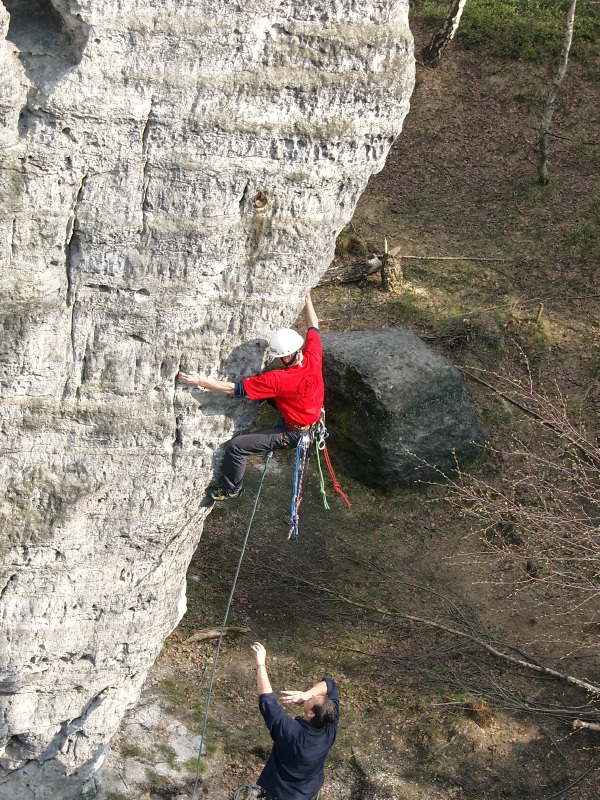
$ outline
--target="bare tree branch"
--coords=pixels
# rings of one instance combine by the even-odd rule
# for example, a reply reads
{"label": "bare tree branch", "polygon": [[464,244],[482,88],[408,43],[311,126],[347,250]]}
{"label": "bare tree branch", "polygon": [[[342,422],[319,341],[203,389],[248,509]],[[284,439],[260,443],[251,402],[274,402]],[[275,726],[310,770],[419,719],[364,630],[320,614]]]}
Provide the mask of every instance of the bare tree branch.
{"label": "bare tree branch", "polygon": [[422,624],[440,629],[457,636],[465,638],[479,645],[498,658],[500,658],[522,667],[541,673],[577,686],[593,694],[600,696],[600,687],[594,685],[586,681],[565,674],[553,669],[521,659],[516,658],[500,651],[491,645],[472,635],[439,623],[410,615],[406,615],[406,618]]}
{"label": "bare tree branch", "polygon": [[[356,600],[336,590],[323,585],[315,583],[299,575],[289,575],[296,580],[314,589],[349,605],[386,616],[395,617],[428,626],[467,640],[481,647],[497,658],[502,659],[515,665],[568,683],[600,697],[600,687],[582,679],[577,678],[545,666],[541,664],[527,654],[522,658],[517,658],[501,651],[496,647],[474,634],[445,624],[438,621],[430,620],[414,615],[403,613],[394,608],[381,606]],[[495,645],[499,643],[492,639]]]}
{"label": "bare tree branch", "polygon": [[600,766],[600,758],[594,762],[570,784],[566,787],[550,796],[545,800],[554,800],[562,795],[566,793],[576,786],[589,774]]}

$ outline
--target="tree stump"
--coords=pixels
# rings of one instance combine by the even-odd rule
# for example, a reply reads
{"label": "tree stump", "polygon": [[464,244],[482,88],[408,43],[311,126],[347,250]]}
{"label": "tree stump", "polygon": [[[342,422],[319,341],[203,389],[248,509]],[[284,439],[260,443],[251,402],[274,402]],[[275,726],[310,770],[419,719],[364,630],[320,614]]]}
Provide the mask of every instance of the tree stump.
{"label": "tree stump", "polygon": [[384,291],[397,294],[401,293],[403,286],[403,279],[402,260],[399,255],[393,255],[390,253],[383,258],[381,270],[382,284]]}

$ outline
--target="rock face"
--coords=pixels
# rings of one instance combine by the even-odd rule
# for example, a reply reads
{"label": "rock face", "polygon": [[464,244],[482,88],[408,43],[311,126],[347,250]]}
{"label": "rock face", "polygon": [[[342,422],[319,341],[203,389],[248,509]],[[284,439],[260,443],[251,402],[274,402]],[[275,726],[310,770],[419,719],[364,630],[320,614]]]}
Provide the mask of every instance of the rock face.
{"label": "rock face", "polygon": [[438,471],[446,474],[480,454],[485,437],[472,408],[460,373],[450,362],[409,331],[397,328],[382,330],[323,335],[327,422],[335,447],[344,451],[346,462],[358,478],[371,485],[389,488],[395,485],[405,485],[420,479],[440,478]]}
{"label": "rock face", "polygon": [[207,512],[203,498],[224,441],[253,418],[250,403],[177,388],[174,378],[181,367],[232,379],[259,369],[263,361],[264,341],[271,329],[291,322],[332,257],[335,236],[349,218],[370,174],[380,169],[407,112],[414,79],[414,61],[405,0],[101,0],[2,0],[0,7],[0,220],[1,302],[0,391],[2,410],[0,640],[0,799],[69,800],[95,788],[108,743],[127,707],[136,702],[147,670],[185,609],[185,572]]}

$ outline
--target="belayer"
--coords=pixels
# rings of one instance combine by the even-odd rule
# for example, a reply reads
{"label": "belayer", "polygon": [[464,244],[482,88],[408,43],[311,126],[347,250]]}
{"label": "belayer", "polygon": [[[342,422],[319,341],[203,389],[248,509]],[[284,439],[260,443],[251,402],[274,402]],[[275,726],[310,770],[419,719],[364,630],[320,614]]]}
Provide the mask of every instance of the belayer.
{"label": "belayer", "polygon": [[271,800],[315,800],[324,782],[324,767],[327,756],[336,739],[339,719],[339,700],[337,686],[333,679],[325,677],[307,691],[281,691],[283,704],[303,705],[303,715],[292,718],[287,715],[279,703],[272,689],[265,664],[266,652],[262,644],[256,641],[251,648],[255,652],[257,671],[257,689],[259,697],[259,708],[273,741],[272,751],[257,781],[262,790],[261,797]]}
{"label": "belayer", "polygon": [[320,419],[324,398],[324,386],[322,370],[322,347],[318,327],[318,321],[309,292],[305,299],[304,313],[307,330],[306,339],[292,329],[280,329],[274,332],[269,343],[272,356],[279,359],[284,368],[270,371],[234,382],[203,378],[196,372],[179,372],[178,379],[185,384],[237,396],[244,396],[254,401],[268,400],[273,402],[279,411],[281,420],[274,427],[234,437],[226,444],[220,485],[208,487],[212,500],[219,501],[237,497],[241,494],[244,474],[248,456],[284,448],[296,448],[304,433],[312,429]]}

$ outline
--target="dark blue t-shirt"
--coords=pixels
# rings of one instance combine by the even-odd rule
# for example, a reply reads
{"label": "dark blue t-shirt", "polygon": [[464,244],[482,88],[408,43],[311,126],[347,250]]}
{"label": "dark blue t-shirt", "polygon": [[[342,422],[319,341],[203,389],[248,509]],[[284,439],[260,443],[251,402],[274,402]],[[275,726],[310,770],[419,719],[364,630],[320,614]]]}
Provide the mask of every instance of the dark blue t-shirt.
{"label": "dark blue t-shirt", "polygon": [[327,694],[336,706],[336,720],[325,728],[317,728],[299,716],[294,719],[288,716],[277,700],[274,692],[259,695],[259,708],[274,742],[272,751],[257,782],[262,787],[271,795],[279,800],[308,800],[316,796],[324,782],[324,766],[326,758],[336,738],[339,719],[339,699],[337,687],[334,680],[325,677],[321,679],[327,683]]}

